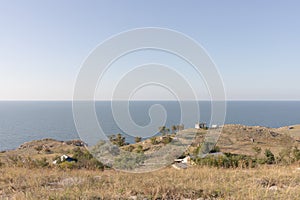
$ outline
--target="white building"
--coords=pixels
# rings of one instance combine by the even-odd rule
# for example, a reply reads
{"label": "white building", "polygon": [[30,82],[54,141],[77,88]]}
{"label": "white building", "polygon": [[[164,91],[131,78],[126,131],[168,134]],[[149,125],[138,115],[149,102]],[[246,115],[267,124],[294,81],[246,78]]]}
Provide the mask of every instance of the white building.
{"label": "white building", "polygon": [[206,123],[201,123],[199,122],[195,124],[195,129],[203,129],[207,128],[207,127]]}

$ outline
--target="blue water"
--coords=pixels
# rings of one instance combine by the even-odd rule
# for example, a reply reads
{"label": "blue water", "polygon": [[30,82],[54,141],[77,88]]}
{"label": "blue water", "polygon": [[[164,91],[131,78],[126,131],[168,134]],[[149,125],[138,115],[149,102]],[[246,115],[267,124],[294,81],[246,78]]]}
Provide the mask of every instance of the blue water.
{"label": "blue water", "polygon": [[[72,102],[40,102],[32,101],[22,102],[18,101],[12,102],[2,101],[0,104],[0,150],[12,149],[27,141],[35,140],[45,138],[53,138],[59,140],[67,140],[79,138],[73,121],[72,106]],[[225,123],[229,123],[249,125],[255,125],[271,127],[278,127],[296,124],[300,124],[300,101],[231,101],[227,103],[227,111]],[[150,121],[148,110],[152,104],[161,104],[167,112],[166,126],[180,123],[180,108],[178,102],[162,101],[138,101],[130,103],[130,110],[132,118],[136,124],[142,126],[147,125]],[[96,102],[96,108],[97,114],[99,118],[99,122],[104,131],[109,134],[122,133],[114,121],[110,107],[110,102]],[[209,123],[210,117],[210,102],[199,102],[201,120]]]}

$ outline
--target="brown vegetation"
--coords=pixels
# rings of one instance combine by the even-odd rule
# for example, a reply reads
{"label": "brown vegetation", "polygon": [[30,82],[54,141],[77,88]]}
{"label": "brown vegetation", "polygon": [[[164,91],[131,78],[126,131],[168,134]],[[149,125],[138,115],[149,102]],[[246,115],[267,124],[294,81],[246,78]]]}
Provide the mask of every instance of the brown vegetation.
{"label": "brown vegetation", "polygon": [[126,173],[110,170],[101,171],[89,170],[80,170],[76,169],[70,170],[50,169],[46,168],[42,169],[36,168],[32,169],[15,167],[6,167],[0,168],[0,199],[97,199],[181,199],[185,198],[190,199],[275,199],[300,199],[300,171],[294,166],[274,166],[263,166],[251,169],[231,169],[200,167],[194,167],[183,170],[177,170],[172,168],[168,168],[154,172],[142,174],[134,174]]}
{"label": "brown vegetation", "polygon": [[[85,148],[81,141],[74,141],[64,142],[48,139],[25,143],[15,150],[0,153],[0,199],[300,199],[300,171],[299,167],[300,153],[297,138],[300,131],[300,126],[286,127],[275,129],[260,127],[251,127],[239,125],[226,125],[214,151],[223,151],[226,156],[210,157],[195,160],[196,165],[184,170],[177,170],[168,166],[162,170],[146,173],[128,173],[107,169],[96,160],[91,155]],[[135,152],[141,152],[154,151],[167,143],[167,139],[175,135],[166,134],[166,136],[148,140],[129,145],[121,145],[124,150]],[[194,142],[186,152],[192,154],[202,143],[207,130],[188,129],[183,131],[195,131],[197,135]],[[51,162],[63,154],[76,158],[79,162],[63,162],[55,165]]]}

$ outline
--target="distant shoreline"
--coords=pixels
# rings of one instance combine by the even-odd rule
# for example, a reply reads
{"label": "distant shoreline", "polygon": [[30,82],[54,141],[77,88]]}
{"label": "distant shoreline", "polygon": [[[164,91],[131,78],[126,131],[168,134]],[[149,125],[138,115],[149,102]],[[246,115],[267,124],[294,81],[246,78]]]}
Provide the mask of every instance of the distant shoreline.
{"label": "distant shoreline", "polygon": [[[54,138],[63,141],[80,138],[74,122],[72,107],[72,101],[0,101],[0,150],[13,149],[17,147],[21,144],[27,141],[45,138]],[[296,124],[300,124],[300,101],[227,101],[227,106],[225,124],[234,124],[257,125],[274,128]],[[164,126],[170,127],[175,124],[180,124],[181,117],[180,102],[172,101],[133,101],[128,102],[131,116],[134,122],[141,125],[146,125],[150,122],[149,113],[149,108],[155,104],[161,104],[164,108],[166,112],[166,121]],[[119,133],[123,134],[123,132],[114,119],[110,101],[96,101],[94,104],[97,117],[103,131],[107,134],[115,134]],[[199,101],[200,118],[185,123],[185,127],[193,127],[197,121],[215,124],[211,120],[211,102],[207,101]],[[128,137],[128,142],[133,142],[133,138]],[[189,101],[185,101],[188,107]],[[157,124],[158,127],[163,125]],[[105,118],[100,117],[105,115]]]}
{"label": "distant shoreline", "polygon": [[[278,129],[276,130],[285,129],[289,129],[289,127],[295,127],[295,126],[300,128],[300,125],[298,124],[291,125],[279,127],[280,128],[275,128],[263,126],[249,126],[241,124],[226,124],[223,126],[241,126],[252,127],[256,127],[268,129],[274,130]],[[53,138],[45,137],[43,138],[38,139],[34,140],[30,140],[26,141],[25,142],[20,144],[21,145],[25,143],[36,141],[45,140],[49,139],[58,141],[63,142],[65,142],[73,140],[80,140],[80,137],[71,138],[67,140],[62,140]],[[14,147],[16,148],[1,149],[0,152],[3,152],[10,151],[18,149],[18,147]],[[300,138],[300,129],[299,131],[299,140]]]}
{"label": "distant shoreline", "polygon": [[[261,129],[278,132],[281,134],[286,134],[287,130],[292,138],[293,137],[294,137],[300,140],[300,124],[291,125],[287,126],[280,127],[278,128],[274,128],[262,126],[249,126],[241,124],[226,124],[222,127],[231,127],[229,126],[238,127],[246,127],[250,129],[254,128],[257,129]],[[21,144],[20,145],[19,147],[8,149],[4,149],[0,151],[0,153],[2,152],[13,151],[17,149],[21,146],[27,143],[36,142],[36,141],[53,140],[59,142],[65,143],[71,141],[81,141],[81,139],[79,138],[75,138],[68,140],[58,140],[53,138],[49,138],[45,137],[46,138],[43,138],[35,140],[29,140]],[[187,128],[190,129],[194,129],[195,131],[198,129],[192,128]],[[201,130],[200,128],[199,130]]]}

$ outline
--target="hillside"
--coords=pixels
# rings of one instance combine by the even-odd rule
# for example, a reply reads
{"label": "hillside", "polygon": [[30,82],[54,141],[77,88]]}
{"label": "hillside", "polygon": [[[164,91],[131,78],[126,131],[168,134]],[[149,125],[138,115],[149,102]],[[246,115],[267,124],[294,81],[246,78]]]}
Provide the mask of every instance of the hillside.
{"label": "hillside", "polygon": [[270,149],[274,154],[277,154],[284,149],[294,147],[300,144],[289,134],[278,129],[269,128],[257,126],[232,125],[225,125],[219,140],[217,144],[220,148],[222,152],[227,152],[239,154],[251,155],[251,156],[255,155],[254,147],[258,147],[262,148],[262,150],[266,149]]}
{"label": "hillside", "polygon": [[3,163],[7,163],[8,165],[13,162],[17,159],[23,160],[28,158],[29,159],[33,160],[38,159],[42,159],[46,158],[48,162],[52,163],[53,159],[59,156],[66,154],[72,154],[72,153],[75,149],[80,148],[81,150],[85,150],[84,144],[83,142],[79,140],[65,141],[59,141],[52,139],[43,139],[41,140],[37,140],[29,142],[27,142],[19,146],[20,147],[14,150],[4,151],[0,153],[0,162]]}
{"label": "hillside", "polygon": [[[254,156],[256,152],[255,152],[254,147],[260,147],[262,150],[269,149],[276,155],[282,150],[300,145],[300,125],[296,125],[291,127],[282,127],[278,129],[255,126],[234,125],[228,124],[230,125],[224,125],[219,139],[217,145],[222,152]],[[56,157],[65,154],[72,156],[72,152],[77,148],[85,150],[84,143],[79,140],[69,141],[59,141],[51,139],[45,139],[41,140],[33,141],[22,144],[18,149],[7,151],[0,153],[0,162],[9,162],[9,158],[14,156],[29,157],[32,159],[46,158],[51,162]],[[142,150],[145,154],[149,154],[159,150],[166,145],[162,142],[163,138],[160,136],[156,138],[156,145],[149,139],[145,140],[138,143],[127,145],[120,148],[124,150],[137,151]],[[207,133],[207,130],[201,129],[186,129],[178,133],[177,138],[180,135],[185,135],[188,133],[195,133],[196,137],[194,138],[193,142],[187,150],[185,154],[193,154],[193,153],[197,147],[201,146],[204,138]],[[174,138],[175,134],[170,136]]]}
{"label": "hillside", "polygon": [[[297,147],[300,145],[300,140],[298,140],[298,134],[300,136],[300,125],[296,126],[293,126],[293,129],[289,129],[289,127],[276,128],[271,128],[256,126],[250,126],[229,124],[223,126],[222,132],[216,145],[220,148],[221,152],[227,153],[248,155],[253,157],[256,153],[254,148],[261,148],[262,152],[266,149],[270,149],[276,156],[281,151],[288,148]],[[197,136],[194,138],[192,143],[186,152],[186,154],[193,154],[197,148],[201,146],[205,137],[209,130],[189,128],[191,129],[185,129],[179,133],[183,135],[189,133],[193,133]],[[150,139],[137,143],[121,147],[125,150],[129,148],[129,146],[135,150],[142,147],[143,151],[150,153],[158,150],[165,145],[161,142],[164,139],[160,136],[156,138],[157,144],[152,144],[154,143]],[[176,137],[175,135],[171,135],[172,138]]]}
{"label": "hillside", "polygon": [[[0,152],[0,199],[128,199],[133,200],[142,199],[147,200],[154,199],[158,200],[167,199],[282,199],[300,199],[300,173],[299,162],[267,165],[258,165],[254,168],[250,167],[225,168],[202,166],[192,166],[184,170],[178,170],[169,166],[157,171],[146,173],[127,173],[109,169],[95,168],[97,163],[87,152],[86,148],[82,142],[78,140],[64,142],[51,139],[44,139],[25,143],[15,150]],[[269,149],[277,155],[280,151],[299,145],[297,139],[300,130],[300,126],[284,127],[276,129],[238,125],[225,125],[217,145],[222,152],[228,152],[236,154],[255,155],[254,147],[259,147],[263,149]],[[152,153],[164,147],[163,137],[157,137],[154,142],[150,139],[134,144],[123,146],[122,150],[129,148],[133,151],[142,151],[146,154]],[[186,153],[191,153],[200,146],[208,130],[187,129],[177,133],[177,137],[190,133],[196,133],[195,140]],[[78,157],[78,164],[74,165],[62,162],[69,165],[52,165],[53,158],[64,154]]]}

